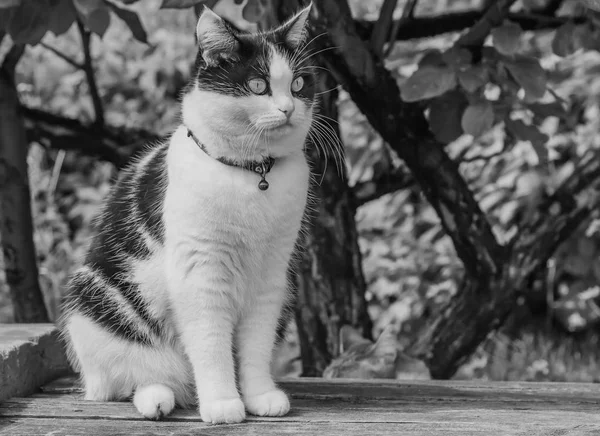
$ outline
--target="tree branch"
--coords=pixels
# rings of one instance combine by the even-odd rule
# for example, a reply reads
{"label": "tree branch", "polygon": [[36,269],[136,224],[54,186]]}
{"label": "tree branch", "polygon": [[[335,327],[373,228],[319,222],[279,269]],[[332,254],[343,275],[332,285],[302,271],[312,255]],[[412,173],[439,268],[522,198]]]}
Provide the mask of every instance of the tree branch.
{"label": "tree branch", "polygon": [[40,110],[22,107],[29,141],[36,141],[48,148],[79,151],[88,155],[94,155],[114,164],[118,167],[122,167],[149,142],[161,140],[157,135],[143,130],[127,129],[106,126],[100,130],[94,127],[84,125],[77,120],[54,115]]}
{"label": "tree branch", "polygon": [[51,46],[42,41],[40,45],[50,51],[63,60],[72,66],[78,69],[84,69],[84,65],[79,63],[73,59]]}
{"label": "tree branch", "polygon": [[497,0],[486,10],[478,21],[463,35],[459,38],[455,45],[463,47],[479,47],[482,45],[492,29],[500,25],[507,15],[511,7],[517,0]]}
{"label": "tree branch", "polygon": [[[479,11],[469,11],[457,13],[450,13],[432,17],[418,17],[402,22],[402,19],[394,21],[394,25],[398,27],[394,40],[399,41],[405,41],[414,39],[432,37],[452,32],[457,32],[471,27],[483,17],[483,13]],[[539,13],[509,13],[506,18],[520,25],[523,30],[530,31],[558,28],[570,19],[580,24],[586,21],[586,17],[554,17]],[[369,40],[374,29],[374,21],[356,21],[357,32],[363,40]]]}
{"label": "tree branch", "polygon": [[504,258],[503,249],[495,238],[490,225],[458,171],[457,164],[448,157],[443,146],[433,138],[420,105],[404,103],[400,98],[400,93],[396,82],[382,64],[373,56],[368,47],[355,32],[347,3],[342,0],[319,0],[314,3],[318,8],[318,18],[314,23],[314,34],[326,33],[331,40],[320,39],[322,45],[329,50],[323,58],[329,68],[373,126],[405,162],[439,216],[443,226],[454,242],[458,254],[472,275],[493,275],[498,271],[500,259]]}
{"label": "tree branch", "polygon": [[414,186],[415,182],[414,178],[408,173],[398,170],[392,173],[383,174],[369,181],[357,183],[353,188],[356,208],[374,200],[375,200],[385,195]]}
{"label": "tree branch", "polygon": [[378,20],[375,25],[370,39],[370,43],[374,54],[378,57],[382,57],[384,53],[384,46],[388,38],[388,36],[392,27],[393,18],[393,14],[397,4],[398,0],[384,0],[383,4],[380,11]]}
{"label": "tree branch", "polygon": [[104,126],[104,108],[99,94],[94,72],[93,63],[90,50],[90,43],[91,35],[90,31],[86,29],[79,18],[76,20],[82,39],[82,43],[84,54],[84,59],[83,68],[87,79],[89,90],[93,105],[95,114],[95,125],[99,127]]}
{"label": "tree branch", "polygon": [[385,53],[384,56],[385,57],[389,56],[394,46],[394,42],[397,40],[398,32],[401,26],[405,25],[409,21],[413,20],[414,11],[417,4],[417,0],[408,0],[404,7],[401,18],[393,23],[391,33],[388,39],[389,44]]}

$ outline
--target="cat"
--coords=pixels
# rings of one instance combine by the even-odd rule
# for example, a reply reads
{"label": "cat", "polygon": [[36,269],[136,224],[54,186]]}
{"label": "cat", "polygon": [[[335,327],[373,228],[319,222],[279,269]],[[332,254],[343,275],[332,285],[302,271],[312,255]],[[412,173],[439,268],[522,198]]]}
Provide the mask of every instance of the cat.
{"label": "cat", "polygon": [[390,324],[384,329],[375,343],[362,337],[357,330],[348,325],[344,325],[340,330],[340,355],[330,363],[323,373],[323,377],[328,379],[337,378],[374,379],[425,380],[431,379],[430,373],[426,365],[420,360],[410,356],[400,349],[394,329]]}
{"label": "cat", "polygon": [[182,94],[181,124],[165,143],[153,145],[123,172],[108,197],[96,224],[97,228],[83,262],[70,281],[60,325],[71,362],[81,376],[86,399],[102,401],[131,399],[138,411],[148,419],[160,419],[178,407],[198,407],[201,420],[214,424],[242,422],[247,414],[282,417],[291,409],[287,395],[275,385],[269,369],[279,319],[290,300],[288,273],[310,199],[310,172],[304,148],[311,131],[316,103],[315,78],[307,36],[310,5],[275,30],[252,34],[239,31],[206,7],[197,21],[196,34],[199,47],[191,82]]}

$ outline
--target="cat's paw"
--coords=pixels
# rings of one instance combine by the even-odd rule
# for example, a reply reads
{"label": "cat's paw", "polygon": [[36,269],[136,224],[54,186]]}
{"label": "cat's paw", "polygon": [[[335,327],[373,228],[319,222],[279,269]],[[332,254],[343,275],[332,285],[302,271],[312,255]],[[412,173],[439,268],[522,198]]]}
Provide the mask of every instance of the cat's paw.
{"label": "cat's paw", "polygon": [[286,415],[290,409],[290,403],[286,394],[282,390],[276,389],[259,395],[246,397],[244,399],[246,409],[250,414],[258,416],[267,416],[274,417]]}
{"label": "cat's paw", "polygon": [[232,399],[210,400],[200,401],[200,413],[202,421],[214,424],[229,423],[239,423],[245,420],[245,410],[243,402],[238,398]]}
{"label": "cat's paw", "polygon": [[143,386],[136,389],[133,399],[133,402],[138,411],[147,419],[158,420],[171,413],[175,406],[174,392],[168,387],[161,384],[153,384],[151,385]]}

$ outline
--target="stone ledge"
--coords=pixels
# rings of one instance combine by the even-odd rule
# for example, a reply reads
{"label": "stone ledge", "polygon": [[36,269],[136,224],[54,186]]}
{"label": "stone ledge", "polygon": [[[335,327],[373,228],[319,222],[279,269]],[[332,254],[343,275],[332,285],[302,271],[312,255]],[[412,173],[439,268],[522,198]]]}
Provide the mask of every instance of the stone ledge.
{"label": "stone ledge", "polygon": [[0,402],[12,397],[29,395],[37,391],[41,385],[71,372],[65,353],[63,344],[59,339],[58,331],[53,324],[0,324]]}

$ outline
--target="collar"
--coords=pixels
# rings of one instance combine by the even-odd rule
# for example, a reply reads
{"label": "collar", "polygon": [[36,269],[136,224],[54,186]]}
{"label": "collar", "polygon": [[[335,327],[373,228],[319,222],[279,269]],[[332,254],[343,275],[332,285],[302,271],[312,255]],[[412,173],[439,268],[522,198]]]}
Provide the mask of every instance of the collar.
{"label": "collar", "polygon": [[[263,191],[267,190],[269,188],[269,184],[266,179],[266,175],[270,172],[274,164],[275,160],[273,157],[267,157],[260,161],[244,161],[240,162],[224,157],[218,157],[214,159],[225,165],[241,168],[258,174],[261,179],[258,184],[258,188]],[[196,144],[207,156],[211,157],[204,144],[200,142],[196,136],[188,129],[187,136],[192,138]]]}

